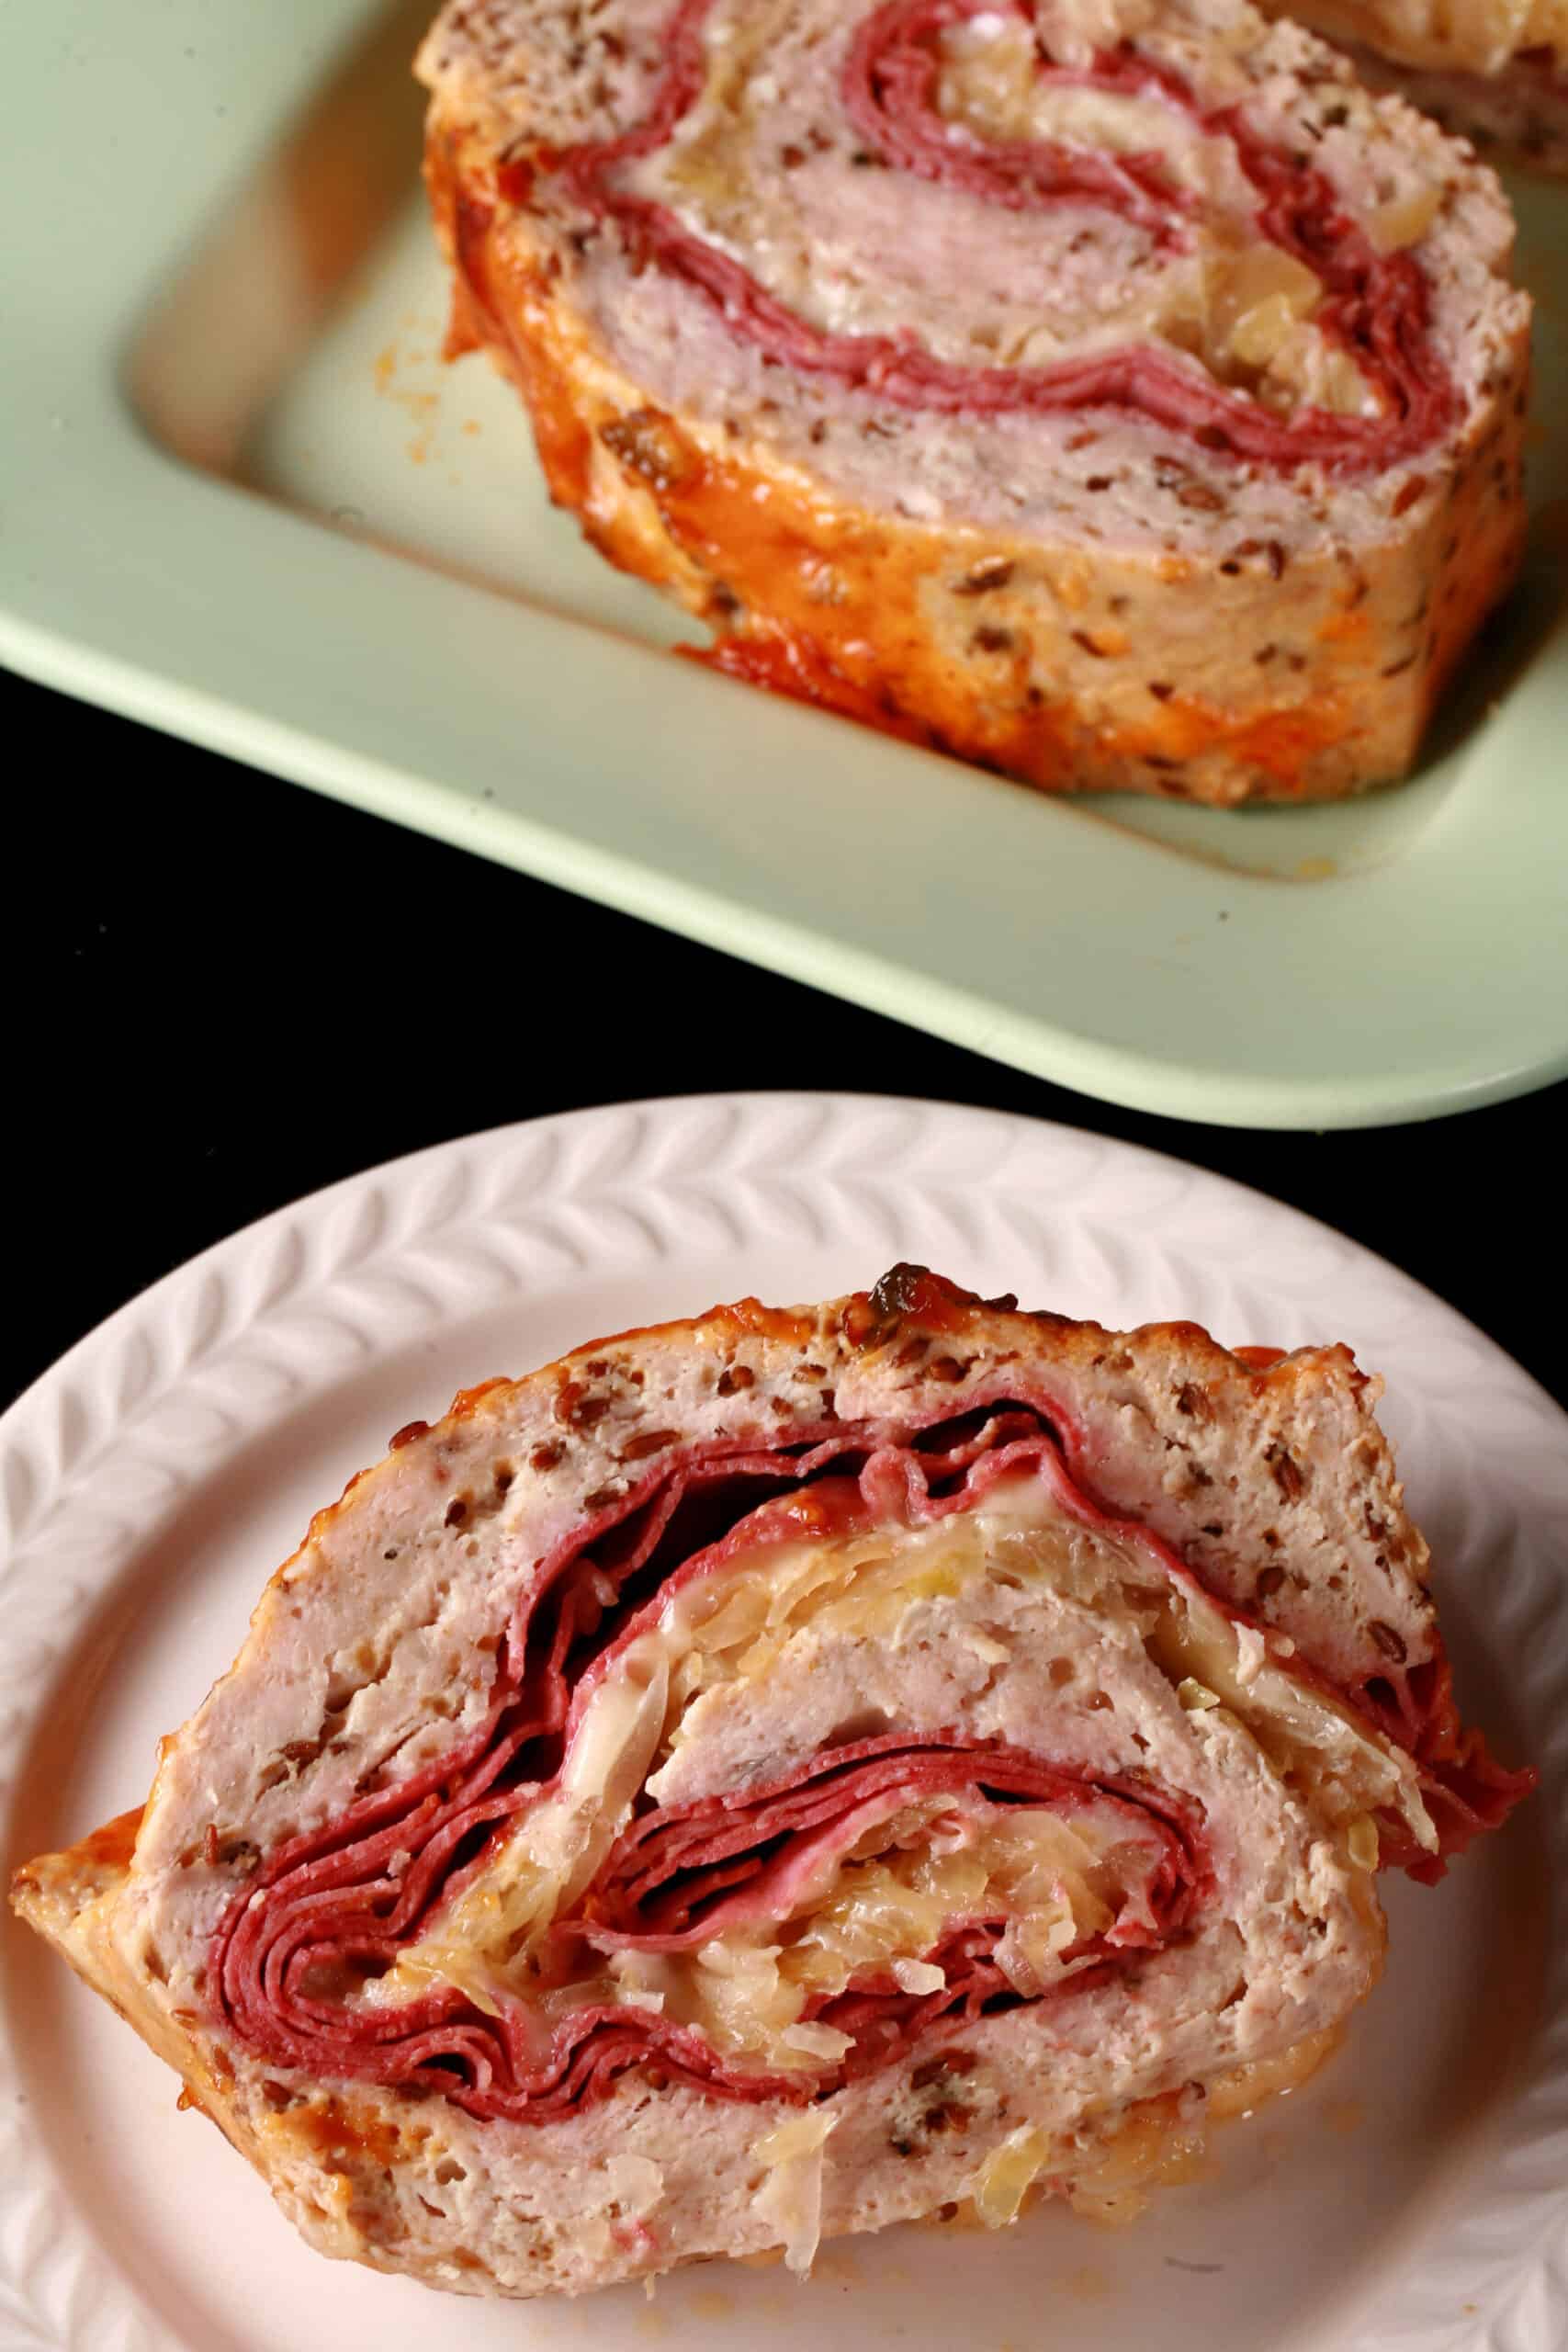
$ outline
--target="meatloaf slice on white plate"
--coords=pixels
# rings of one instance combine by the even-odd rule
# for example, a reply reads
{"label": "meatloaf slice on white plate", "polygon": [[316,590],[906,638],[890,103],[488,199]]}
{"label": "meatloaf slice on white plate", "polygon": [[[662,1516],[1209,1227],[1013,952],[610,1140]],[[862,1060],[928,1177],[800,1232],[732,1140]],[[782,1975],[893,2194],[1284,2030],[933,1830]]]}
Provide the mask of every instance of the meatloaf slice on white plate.
{"label": "meatloaf slice on white plate", "polygon": [[457,282],[452,346],[488,345],[526,395],[550,492],[614,561],[660,582],[719,629],[717,665],[1051,788],[1126,788],[1212,802],[1340,796],[1405,771],[1441,685],[1517,566],[1529,310],[1508,278],[1513,223],[1491,173],[1405,105],[1366,96],[1338,55],[1294,26],[1269,26],[1241,0],[453,0],[425,42],[428,187]]}
{"label": "meatloaf slice on white plate", "polygon": [[164,1750],[146,1810],[17,1873],[17,1906],[167,2060],[320,2249],[474,2294],[575,2291],[718,2254],[809,2260],[820,2235],[873,2230],[968,2199],[987,2224],[1009,2222],[1035,2187],[1104,2214],[1190,2165],[1207,2121],[1305,2077],[1380,1972],[1379,1864],[1428,1878],[1529,1788],[1458,1723],[1416,1533],[1371,1408],[1378,1391],[1344,1349],[1230,1353],[1190,1323],[1120,1334],[965,1295],[919,1268],[897,1267],[870,1293],[789,1312],[745,1303],[591,1345],[527,1378],[468,1391],[441,1423],[404,1428],[269,1583],[237,1662]]}
{"label": "meatloaf slice on white plate", "polygon": [[1288,12],[1347,49],[1358,69],[1374,86],[1397,89],[1452,130],[1506,160],[1553,173],[1568,173],[1568,0],[1292,0]]}

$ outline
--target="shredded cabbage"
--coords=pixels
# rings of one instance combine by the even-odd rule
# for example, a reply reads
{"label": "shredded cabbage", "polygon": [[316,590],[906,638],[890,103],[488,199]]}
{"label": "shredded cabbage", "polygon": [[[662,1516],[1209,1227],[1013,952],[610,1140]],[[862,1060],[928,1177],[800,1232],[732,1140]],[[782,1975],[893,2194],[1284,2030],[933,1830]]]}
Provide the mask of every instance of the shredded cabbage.
{"label": "shredded cabbage", "polygon": [[[1276,1662],[1283,1644],[1236,1623],[1201,1592],[1171,1584],[1153,1562],[1118,1545],[1115,1558],[1063,1513],[1040,1478],[1027,1473],[998,1483],[978,1508],[919,1530],[776,1544],[673,1594],[657,1622],[619,1657],[585,1707],[558,1786],[523,1814],[499,1855],[364,1998],[394,2003],[440,1982],[456,1985],[492,2016],[509,1994],[628,2003],[694,2027],[728,2058],[785,2072],[829,2064],[829,2032],[806,2019],[807,2005],[830,2000],[856,1979],[887,1973],[907,1993],[936,1992],[943,1980],[927,1958],[954,1924],[980,1915],[1008,1920],[996,1957],[1017,1991],[1034,1996],[1073,1966],[1067,1952],[1109,1928],[1126,1894],[1114,1853],[1043,1807],[955,1808],[950,1796],[915,1804],[876,1827],[799,1893],[790,1917],[659,1959],[625,1953],[595,1962],[571,1990],[555,1991],[547,1928],[590,1882],[662,1761],[680,1747],[705,1691],[767,1675],[790,1644],[809,1634],[890,1642],[1003,1566],[1009,1581],[1047,1580],[1142,1640],[1190,1719],[1243,1724],[1279,1771],[1304,1777],[1343,1853],[1359,1871],[1376,1869],[1376,1809],[1399,1812],[1424,1848],[1437,1845],[1412,1760],[1337,1699],[1299,1681]],[[967,1620],[958,1631],[976,1657],[999,1665],[1010,1653]]]}
{"label": "shredded cabbage", "polygon": [[768,2176],[752,2199],[754,2210],[777,2231],[786,2267],[800,2278],[809,2274],[820,2239],[825,2144],[840,2120],[837,2113],[818,2106],[789,2120],[761,2139],[751,2152]]}

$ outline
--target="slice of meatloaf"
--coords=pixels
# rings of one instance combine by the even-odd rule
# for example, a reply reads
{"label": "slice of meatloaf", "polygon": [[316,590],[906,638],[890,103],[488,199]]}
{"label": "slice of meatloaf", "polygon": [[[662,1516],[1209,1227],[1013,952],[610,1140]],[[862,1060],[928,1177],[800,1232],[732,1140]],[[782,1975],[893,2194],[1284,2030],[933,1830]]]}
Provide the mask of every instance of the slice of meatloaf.
{"label": "slice of meatloaf", "polygon": [[1568,173],[1568,0],[1292,0],[1287,13],[1325,34],[1349,53],[1359,72],[1373,87],[1398,90],[1424,111],[1499,159],[1557,174]]}
{"label": "slice of meatloaf", "polygon": [[612,560],[660,583],[718,628],[717,666],[1053,788],[1127,788],[1213,802],[1339,796],[1405,771],[1438,692],[1518,560],[1529,300],[1508,282],[1512,221],[1492,175],[1406,106],[1367,96],[1339,57],[1293,25],[1269,26],[1241,0],[453,0],[424,44],[430,195],[457,282],[454,345],[486,345],[526,395],[551,492]]}
{"label": "slice of meatloaf", "polygon": [[590,1345],[529,1376],[475,1388],[355,1479],[265,1590],[237,1662],[164,1751],[146,1811],[17,1873],[17,1906],[172,2064],[320,2249],[472,2294],[575,2291],[713,2255],[784,2255],[805,2269],[820,2235],[873,2230],[969,2199],[985,2223],[1010,2222],[1033,2187],[1104,2214],[1190,2166],[1207,2121],[1304,2078],[1377,1977],[1384,1942],[1379,1863],[1430,1878],[1529,1788],[1458,1722],[1425,1568],[1364,1377],[1344,1348],[1232,1354],[1190,1323],[1122,1333],[975,1298],[906,1265],[864,1294],[793,1311],[740,1304]]}

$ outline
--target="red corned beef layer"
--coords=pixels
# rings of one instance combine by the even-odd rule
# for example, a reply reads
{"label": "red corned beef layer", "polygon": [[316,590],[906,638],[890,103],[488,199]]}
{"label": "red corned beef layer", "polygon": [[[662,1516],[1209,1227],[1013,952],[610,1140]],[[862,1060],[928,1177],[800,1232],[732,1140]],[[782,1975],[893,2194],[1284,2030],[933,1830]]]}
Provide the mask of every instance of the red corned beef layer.
{"label": "red corned beef layer", "polygon": [[[1190,1909],[1190,1860],[1159,1811],[1088,1781],[1014,1750],[918,1741],[889,1734],[824,1752],[784,1780],[642,1815],[618,1842],[596,1886],[576,1913],[584,1939],[598,1948],[668,1951],[694,1948],[739,1926],[788,1917],[800,1893],[828,1856],[844,1852],[912,1803],[933,1796],[990,1803],[1010,1800],[1066,1814],[1091,1812],[1114,1815],[1117,1839],[1147,1847],[1148,1876],[1141,1912],[1131,1901],[1105,1940],[1111,1947],[1155,1942],[1155,1926],[1171,1927]],[[1179,1815],[1190,1838],[1197,1834],[1184,1808]]]}
{"label": "red corned beef layer", "polygon": [[[1346,212],[1326,175],[1258,134],[1239,107],[1207,109],[1181,77],[1126,43],[1100,54],[1088,73],[1040,63],[1041,82],[1156,98],[1231,143],[1258,198],[1257,233],[1314,272],[1324,289],[1316,323],[1351,356],[1381,400],[1377,416],[1342,415],[1307,405],[1283,416],[1159,345],[1129,345],[1038,368],[967,366],[926,352],[910,335],[834,334],[798,317],[733,258],[688,231],[671,209],[617,185],[616,169],[659,152],[701,93],[705,76],[702,33],[715,0],[681,0],[665,31],[669,62],[645,120],[616,138],[517,158],[501,172],[501,193],[521,201],[551,175],[582,210],[616,224],[635,260],[689,281],[708,298],[733,331],[778,363],[868,392],[905,409],[964,414],[1059,413],[1111,406],[1279,471],[1313,460],[1341,475],[1388,466],[1430,445],[1457,415],[1455,389],[1431,342],[1427,279],[1409,253],[1379,254]],[[957,140],[935,104],[942,30],[996,8],[996,0],[888,0],[867,16],[852,46],[842,85],[846,112],[858,136],[883,165],[959,188],[1014,211],[1067,202],[1098,204],[1141,226],[1168,249],[1187,243],[1193,203],[1154,154],[1109,155],[1061,143]]]}
{"label": "red corned beef layer", "polygon": [[[932,1954],[947,1973],[943,1990],[919,1996],[875,1974],[806,2013],[852,2037],[839,2065],[773,2077],[729,2064],[695,2032],[634,2007],[582,2007],[545,2026],[521,2000],[488,2016],[454,1986],[381,2009],[351,1997],[428,1930],[436,1909],[480,1871],[513,1817],[551,1788],[590,1691],[678,1588],[770,1543],[931,1522],[976,1505],[999,1477],[1032,1472],[1081,1523],[1145,1547],[1178,1585],[1200,1582],[1168,1544],[1098,1504],[1081,1474],[1078,1432],[1048,1400],[998,1396],[925,1430],[834,1424],[776,1451],[698,1445],[667,1457],[634,1490],[592,1515],[541,1564],[503,1638],[485,1722],[444,1758],[264,1859],[216,1931],[209,1968],[214,2007],[234,2038],[276,2065],[439,2093],[476,2116],[545,2122],[592,2104],[629,2068],[646,2067],[723,2098],[814,2098],[1019,1996],[996,1962],[1001,1919],[952,1920]],[[905,1804],[941,1794],[961,1814],[1006,1804],[1116,1810],[1119,1838],[1144,1849],[1145,1871],[1107,1934],[1068,1955],[1078,1970],[1044,1997],[1059,1999],[1182,1932],[1209,1888],[1201,1823],[1168,1791],[1087,1779],[1020,1751],[894,1734],[825,1751],[774,1784],[636,1816],[561,1932],[594,1948],[682,1949],[744,1918],[777,1918],[811,1869]],[[1533,1786],[1533,1773],[1506,1773],[1458,1719],[1442,1654],[1432,1666],[1374,1676],[1342,1696],[1416,1758],[1442,1852],[1427,1857],[1385,1820],[1384,1857],[1427,1881]],[[1328,1688],[1310,1659],[1294,1657],[1288,1669]]]}

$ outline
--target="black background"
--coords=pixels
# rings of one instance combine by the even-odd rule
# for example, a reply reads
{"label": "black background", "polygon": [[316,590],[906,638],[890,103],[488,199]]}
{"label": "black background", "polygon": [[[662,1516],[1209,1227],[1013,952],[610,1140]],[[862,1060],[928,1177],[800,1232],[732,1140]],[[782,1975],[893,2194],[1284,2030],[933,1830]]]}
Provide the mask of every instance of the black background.
{"label": "black background", "polygon": [[[510,1120],[639,1096],[779,1084],[923,1095],[1027,1113],[1130,1139],[1218,1170],[1308,1211],[1408,1270],[1482,1326],[1561,1398],[1568,1399],[1559,1328],[1568,1085],[1432,1123],[1319,1136],[1222,1129],[1127,1113],[1038,1080],[17,679],[0,677],[0,739],[12,747],[4,944],[10,1066],[6,1082],[11,1267],[0,1331],[0,1398],[8,1399],[114,1307],[196,1251],[290,1199],[394,1155]],[[614,1018],[616,996],[640,1017]]]}

